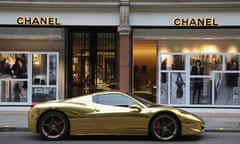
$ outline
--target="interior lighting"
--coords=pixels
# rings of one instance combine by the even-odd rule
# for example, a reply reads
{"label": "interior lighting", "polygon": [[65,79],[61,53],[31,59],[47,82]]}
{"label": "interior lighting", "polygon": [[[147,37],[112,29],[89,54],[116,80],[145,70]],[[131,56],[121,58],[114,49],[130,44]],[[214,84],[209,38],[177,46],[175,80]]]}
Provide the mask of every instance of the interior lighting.
{"label": "interior lighting", "polygon": [[218,48],[219,49],[216,45],[202,45],[200,49],[201,49],[202,52],[211,53],[215,53],[219,52]]}
{"label": "interior lighting", "polygon": [[183,53],[188,53],[193,51],[191,49],[187,47],[183,47],[182,50]]}
{"label": "interior lighting", "polygon": [[160,47],[159,50],[162,54],[163,53],[169,52],[169,48],[167,47]]}
{"label": "interior lighting", "polygon": [[232,53],[237,53],[238,51],[238,50],[237,46],[231,45],[233,46],[229,46],[227,49],[227,52]]}

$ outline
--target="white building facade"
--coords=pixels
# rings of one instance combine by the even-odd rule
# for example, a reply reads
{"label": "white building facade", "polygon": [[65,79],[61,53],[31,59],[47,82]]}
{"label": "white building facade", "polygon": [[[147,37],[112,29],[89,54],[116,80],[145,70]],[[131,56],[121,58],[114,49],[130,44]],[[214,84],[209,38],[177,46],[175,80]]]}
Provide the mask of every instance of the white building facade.
{"label": "white building facade", "polygon": [[0,103],[1,107],[28,106],[35,101],[44,101],[48,99],[62,99],[97,91],[102,85],[115,84],[114,89],[119,89],[120,91],[137,93],[158,104],[166,104],[180,107],[201,108],[226,108],[238,110],[240,105],[240,2],[233,0],[228,1],[220,0],[203,0],[199,1],[183,0],[170,0],[166,1],[152,0],[147,1],[141,0],[109,0],[101,1],[95,0],[77,1],[73,0],[69,1],[63,0],[51,1],[47,0],[33,1],[10,1],[0,1],[0,57],[1,61],[0,84]]}

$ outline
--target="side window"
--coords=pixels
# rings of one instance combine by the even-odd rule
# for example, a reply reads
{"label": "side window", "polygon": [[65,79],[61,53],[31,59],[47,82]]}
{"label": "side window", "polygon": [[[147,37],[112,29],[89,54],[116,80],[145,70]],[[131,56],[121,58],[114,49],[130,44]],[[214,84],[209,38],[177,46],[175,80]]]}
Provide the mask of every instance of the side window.
{"label": "side window", "polygon": [[104,95],[94,96],[93,101],[96,103],[106,105],[117,106],[121,106],[126,107],[132,104],[135,104],[136,102],[130,98],[126,96],[118,94],[106,94]]}

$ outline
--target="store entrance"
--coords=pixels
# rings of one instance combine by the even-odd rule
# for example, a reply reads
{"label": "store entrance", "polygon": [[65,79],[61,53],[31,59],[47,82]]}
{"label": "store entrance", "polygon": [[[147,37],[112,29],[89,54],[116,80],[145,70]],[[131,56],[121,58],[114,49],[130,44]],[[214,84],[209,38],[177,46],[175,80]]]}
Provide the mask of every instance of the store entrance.
{"label": "store entrance", "polygon": [[68,67],[69,71],[69,79],[70,83],[69,84],[68,95],[71,97],[87,94],[99,91],[104,91],[112,88],[116,88],[116,34],[112,32],[95,32],[89,31],[91,32],[73,32],[71,35],[72,39],[71,40],[71,44],[70,63]]}
{"label": "store entrance", "polygon": [[134,66],[133,70],[134,74],[133,79],[133,93],[146,99],[153,102],[156,102],[156,88],[157,72],[156,74],[157,66],[157,41],[155,40],[135,40],[134,43],[133,58],[134,62]]}

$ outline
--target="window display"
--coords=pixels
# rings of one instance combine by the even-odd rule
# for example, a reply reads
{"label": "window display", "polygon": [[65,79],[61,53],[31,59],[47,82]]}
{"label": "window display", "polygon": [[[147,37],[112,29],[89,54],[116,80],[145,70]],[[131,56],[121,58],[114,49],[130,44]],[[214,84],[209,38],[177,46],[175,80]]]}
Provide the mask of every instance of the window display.
{"label": "window display", "polygon": [[168,95],[169,91],[168,87],[169,83],[169,80],[168,82],[169,78],[168,79],[169,74],[166,72],[162,72],[161,75],[162,75],[161,79],[161,83],[160,94],[161,95],[160,100],[161,104],[168,104],[168,97],[169,93]]}
{"label": "window display", "polygon": [[57,75],[56,77],[57,71],[57,55],[52,54],[54,55],[49,55],[49,84],[52,85],[56,85],[57,83]]}
{"label": "window display", "polygon": [[[199,53],[197,54],[190,54],[190,65],[192,66],[192,70],[191,75],[210,75],[213,70],[221,70],[222,68],[222,56],[218,54],[203,54]],[[201,74],[197,74],[196,68],[198,68],[200,67],[202,68],[197,70],[201,70]]]}
{"label": "window display", "polygon": [[185,102],[186,92],[186,88],[185,90],[186,86],[185,82],[186,80],[186,74],[184,73],[178,72],[176,73],[172,73],[172,77],[171,82],[172,83],[171,88],[171,102],[169,103],[174,104],[184,104]]}
{"label": "window display", "polygon": [[201,78],[201,75],[205,74],[204,73],[204,69],[202,65],[201,66],[201,62],[200,60],[196,60],[196,64],[192,66],[191,71],[191,75],[196,75],[196,78],[192,78],[191,81],[192,89],[191,87],[192,91],[192,102],[193,104],[197,103],[195,104],[200,104],[200,99],[202,95],[203,87],[203,78]]}
{"label": "window display", "polygon": [[214,94],[215,104],[218,105],[240,105],[240,89],[239,85],[240,79],[240,73],[239,69],[240,55],[231,54],[233,55],[228,54],[226,55],[225,56],[225,69],[222,70],[224,71],[218,71],[213,73],[214,77]]}
{"label": "window display", "polygon": [[0,94],[1,100],[0,102],[27,102],[27,98],[28,84],[27,82],[28,78],[28,73],[27,69],[28,63],[28,54],[19,52],[18,53],[4,52],[0,52]]}
{"label": "window display", "polygon": [[[43,101],[56,99],[58,95],[57,91],[58,91],[57,83],[58,69],[57,71],[58,65],[58,53],[51,52],[45,53],[20,52],[19,52],[0,52],[0,104],[7,104],[9,103],[14,104],[19,104],[19,103],[23,104],[32,103],[31,99],[35,102],[39,101]],[[32,65],[29,65],[29,61],[31,61]],[[28,76],[32,75],[32,77]],[[42,90],[41,92],[38,90]]]}
{"label": "window display", "polygon": [[185,70],[185,56],[180,54],[164,54],[162,55],[161,56],[161,69],[164,70]]}
{"label": "window display", "polygon": [[4,52],[0,53],[0,78],[27,78],[27,55],[22,53],[2,53]]}
{"label": "window display", "polygon": [[28,89],[27,86],[27,82],[25,81],[17,81],[8,80],[4,81],[1,81],[0,84],[0,90],[1,102],[27,102],[27,93]]}
{"label": "window display", "polygon": [[210,104],[212,103],[211,98],[211,83],[210,79],[206,78],[191,78],[190,81],[190,96],[191,94],[190,100],[191,104]]}
{"label": "window display", "polygon": [[41,102],[51,100],[56,100],[57,96],[57,67],[58,55],[55,53],[35,53],[33,54],[32,65],[32,102]]}
{"label": "window display", "polygon": [[46,78],[47,74],[47,55],[45,54],[33,54],[32,67],[32,75],[33,85],[44,85],[48,84],[46,82],[47,76]]}
{"label": "window display", "polygon": [[[239,64],[240,60],[240,54],[216,53],[184,53],[180,54],[172,53],[161,53],[160,56],[161,64],[159,73],[160,77],[160,103],[165,104],[173,104],[177,105],[181,104],[200,105],[240,105],[240,90],[239,86],[240,78]],[[174,59],[176,59],[180,62],[177,63]],[[178,65],[181,63],[182,66]]]}
{"label": "window display", "polygon": [[167,103],[176,104],[185,104],[186,102],[185,96],[186,88],[186,71],[185,65],[186,59],[185,55],[183,55],[179,53],[168,53],[164,54],[164,53],[160,55],[161,63],[161,88],[160,92],[161,92],[160,98],[160,102],[163,104],[169,104]]}

